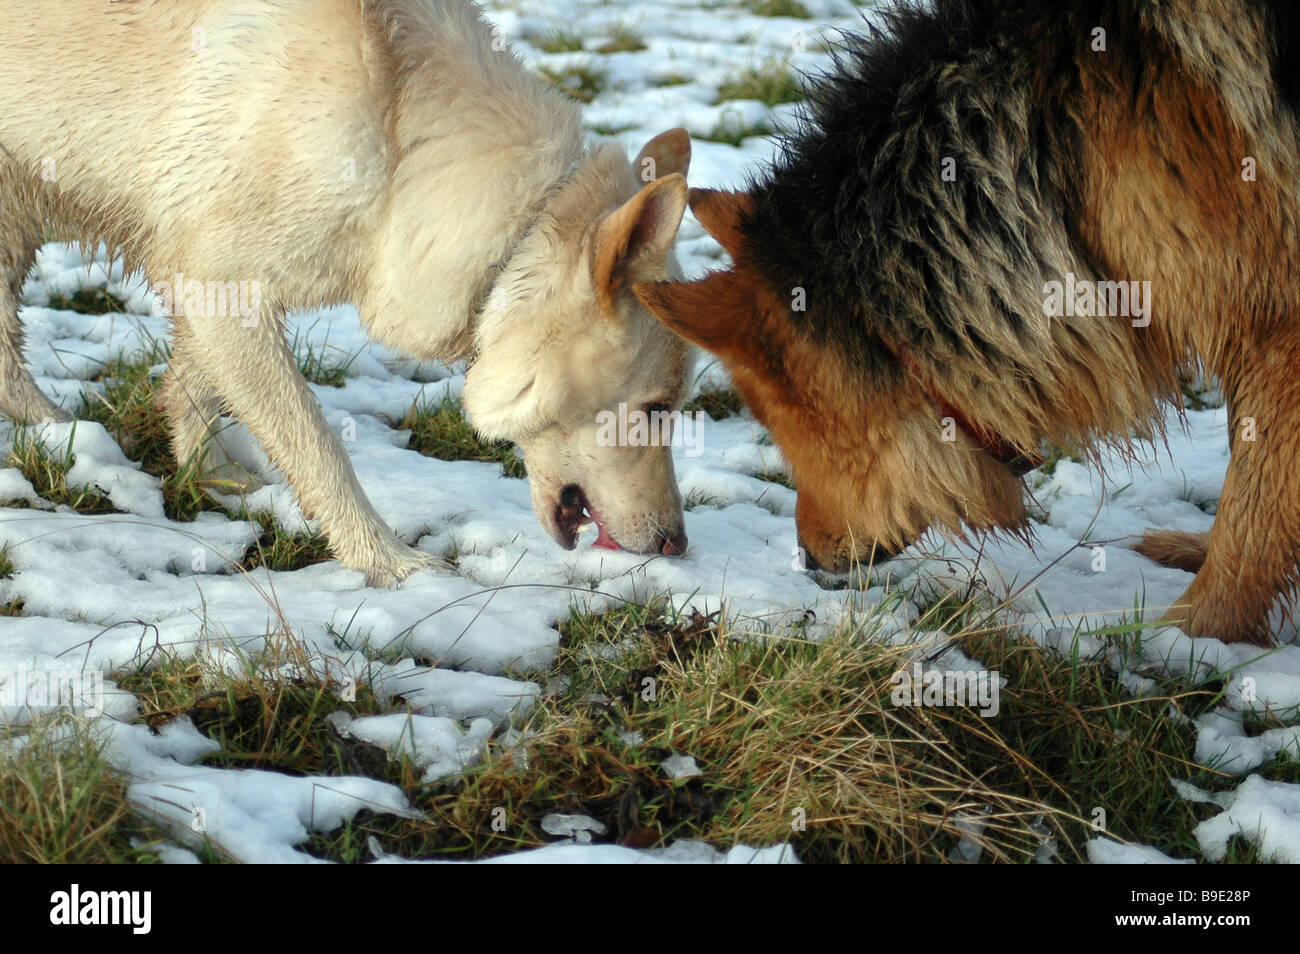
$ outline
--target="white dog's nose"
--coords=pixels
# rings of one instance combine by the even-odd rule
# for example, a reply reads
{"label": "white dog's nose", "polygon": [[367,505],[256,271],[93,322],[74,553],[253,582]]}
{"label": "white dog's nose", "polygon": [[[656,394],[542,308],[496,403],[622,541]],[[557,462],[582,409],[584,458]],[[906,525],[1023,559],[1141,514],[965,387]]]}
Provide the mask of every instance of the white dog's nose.
{"label": "white dog's nose", "polygon": [[670,536],[666,536],[662,542],[661,549],[662,554],[668,556],[680,556],[684,554],[688,545],[688,540],[685,533],[680,533]]}

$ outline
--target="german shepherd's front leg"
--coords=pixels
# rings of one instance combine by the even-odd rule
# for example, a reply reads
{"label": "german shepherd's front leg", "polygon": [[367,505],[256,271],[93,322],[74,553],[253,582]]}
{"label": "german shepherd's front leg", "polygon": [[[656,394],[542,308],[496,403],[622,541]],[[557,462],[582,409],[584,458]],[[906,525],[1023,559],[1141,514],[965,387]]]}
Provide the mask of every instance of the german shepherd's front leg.
{"label": "german shepherd's front leg", "polygon": [[230,318],[178,318],[186,344],[185,361],[218,391],[225,407],[255,435],[273,462],[284,470],[305,514],[318,520],[334,554],[344,566],[364,571],[368,585],[391,586],[418,569],[436,564],[436,559],[405,546],[383,522],[364,495],[339,437],[331,430],[298,367],[282,331],[280,313],[245,324]]}
{"label": "german shepherd's front leg", "polygon": [[1216,636],[1229,642],[1244,641],[1263,645],[1270,641],[1269,615],[1280,594],[1291,594],[1296,578],[1300,536],[1300,420],[1300,383],[1292,370],[1300,365],[1300,342],[1282,339],[1257,345],[1230,403],[1231,459],[1202,567],[1194,580],[1165,618],[1193,636]]}

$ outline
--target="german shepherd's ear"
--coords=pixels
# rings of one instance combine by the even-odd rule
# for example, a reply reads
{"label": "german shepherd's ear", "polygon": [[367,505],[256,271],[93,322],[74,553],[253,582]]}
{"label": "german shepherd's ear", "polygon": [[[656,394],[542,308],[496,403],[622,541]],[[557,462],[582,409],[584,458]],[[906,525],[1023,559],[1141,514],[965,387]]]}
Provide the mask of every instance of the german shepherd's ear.
{"label": "german shepherd's ear", "polygon": [[714,272],[699,280],[691,282],[647,282],[634,284],[633,291],[642,302],[667,328],[693,344],[720,355],[735,354],[738,348],[749,343],[753,335],[756,307],[753,286],[733,270]]}
{"label": "german shepherd's ear", "polygon": [[753,198],[747,193],[701,189],[691,189],[690,206],[697,219],[731,256],[735,264],[731,270],[714,272],[695,282],[640,282],[633,286],[634,293],[669,329],[688,341],[715,353],[739,357],[754,334],[754,322],[759,318],[754,280],[743,253],[744,239],[740,225],[752,212]]}
{"label": "german shepherd's ear", "polygon": [[691,189],[689,201],[691,210],[700,223],[735,261],[741,258],[744,241],[741,226],[753,213],[753,197],[748,193],[702,189]]}
{"label": "german shepherd's ear", "polygon": [[652,180],[636,195],[606,217],[597,228],[591,267],[593,283],[602,311],[612,315],[614,300],[621,289],[630,282],[656,279],[665,276],[666,262],[686,207],[687,195],[686,179],[681,175],[675,173]]}

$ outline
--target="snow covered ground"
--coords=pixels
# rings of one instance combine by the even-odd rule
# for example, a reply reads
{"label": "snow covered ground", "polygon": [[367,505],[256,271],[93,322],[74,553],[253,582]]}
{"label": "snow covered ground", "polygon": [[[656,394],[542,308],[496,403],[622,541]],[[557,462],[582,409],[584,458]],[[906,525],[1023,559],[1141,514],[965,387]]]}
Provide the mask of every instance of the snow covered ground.
{"label": "snow covered ground", "polygon": [[[329,562],[288,573],[233,574],[229,568],[261,532],[256,525],[207,512],[190,524],[165,519],[159,482],[138,469],[98,424],[47,425],[43,437],[52,447],[71,441],[77,460],[69,481],[100,486],[122,513],[91,517],[44,504],[17,470],[0,468],[0,499],[32,504],[0,510],[0,541],[18,572],[0,583],[0,605],[20,596],[25,615],[0,619],[0,668],[12,682],[25,669],[109,671],[129,664],[156,643],[215,655],[254,648],[283,624],[317,650],[322,673],[374,681],[381,698],[398,691],[422,718],[417,730],[366,718],[340,728],[388,748],[412,750],[429,779],[454,773],[536,696],[557,650],[557,624],[574,604],[597,611],[622,598],[666,597],[679,607],[727,608],[759,630],[815,612],[818,627],[829,627],[877,602],[884,590],[826,589],[796,565],[793,491],[753,475],[781,468],[777,452],[747,414],[702,424],[702,455],[676,457],[683,496],[702,502],[687,514],[690,551],[680,560],[590,549],[564,553],[549,540],[532,515],[526,482],[502,478],[497,464],[437,461],[406,449],[407,434],[394,428],[416,399],[459,394],[463,369],[418,365],[365,340],[352,306],[293,315],[298,347],[351,359],[343,388],[313,387],[332,425],[355,421],[352,462],[372,502],[398,534],[433,554],[458,554],[456,571],[422,572],[394,591],[367,589],[360,574]],[[976,571],[1013,620],[1042,642],[1069,650],[1076,632],[1133,619],[1135,604],[1155,613],[1179,596],[1191,576],[1156,566],[1123,545],[1148,525],[1200,531],[1209,528],[1228,458],[1224,410],[1189,411],[1186,430],[1172,420],[1168,448],[1151,448],[1137,467],[1111,459],[1101,474],[1063,459],[1050,477],[1030,476],[1043,517],[1034,546],[990,541],[979,554],[927,538],[893,572],[958,583]],[[768,109],[754,101],[713,102],[725,77],[776,56],[810,71],[827,64],[817,40],[826,29],[858,23],[859,10],[847,0],[804,0],[810,20],[756,16],[738,4],[680,0],[602,6],[586,0],[500,0],[489,14],[532,64],[563,70],[579,61],[607,68],[606,85],[587,109],[588,121],[635,151],[652,135],[679,124],[704,137],[721,122],[762,121]],[[312,828],[328,830],[362,807],[409,810],[400,790],[370,779],[308,779],[192,765],[213,744],[182,722],[156,735],[129,720],[135,699],[110,692],[103,708],[113,762],[133,778],[132,801],[182,832],[200,814],[207,834],[247,861],[311,861],[298,847]],[[107,359],[130,355],[167,332],[140,280],[83,260],[76,248],[45,247],[25,292],[29,361],[45,391],[70,409]],[[1230,705],[1200,721],[1198,755],[1244,776],[1281,750],[1300,757],[1300,727],[1247,738],[1242,712],[1300,708],[1300,646],[1289,628],[1271,652],[1163,632],[1144,641],[1150,671],[1231,671]],[[1207,859],[1220,856],[1229,836],[1240,830],[1275,861],[1300,861],[1300,788],[1251,777],[1218,801],[1224,811],[1197,831]],[[690,180],[697,186],[732,186],[771,154],[771,141],[752,137],[737,146],[695,138]],[[789,860],[788,850],[716,852],[690,844],[652,855],[614,847],[571,845],[542,849],[544,860]],[[560,27],[582,33],[593,51],[612,23],[634,25],[648,48],[627,54],[541,53],[522,40]],[[291,494],[251,439],[237,430],[244,458],[271,481],[248,501],[250,510],[269,510],[288,528],[304,525]],[[84,315],[48,308],[49,294],[105,285],[128,300],[127,314]],[[690,276],[719,263],[722,251],[688,216],[678,252]],[[906,604],[886,630],[898,639],[911,638]],[[723,381],[705,356],[699,385]],[[32,710],[6,704],[4,718],[22,723]],[[1083,635],[1081,653],[1105,652],[1099,639]],[[1098,846],[1094,861],[1133,857]]]}

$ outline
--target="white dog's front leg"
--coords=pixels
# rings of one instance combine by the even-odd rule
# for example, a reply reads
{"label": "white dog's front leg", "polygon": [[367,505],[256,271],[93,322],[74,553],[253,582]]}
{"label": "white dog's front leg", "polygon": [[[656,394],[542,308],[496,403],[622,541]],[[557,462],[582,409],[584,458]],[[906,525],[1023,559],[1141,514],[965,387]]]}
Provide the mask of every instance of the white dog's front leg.
{"label": "white dog's front leg", "polygon": [[179,326],[173,338],[168,370],[164,376],[161,391],[161,403],[168,420],[174,456],[180,467],[193,466],[196,484],[226,493],[249,494],[260,488],[262,481],[229,457],[218,438],[217,425],[220,413],[220,396],[217,389],[188,357],[191,346],[186,329]]}
{"label": "white dog's front leg", "polygon": [[273,462],[284,470],[305,514],[319,520],[333,552],[343,565],[364,571],[368,585],[391,586],[419,568],[435,565],[438,561],[403,544],[377,515],[361,488],[339,437],[330,429],[285,340],[278,315],[244,321],[237,317],[185,319],[187,339],[186,359],[216,388],[229,411],[256,436]]}

